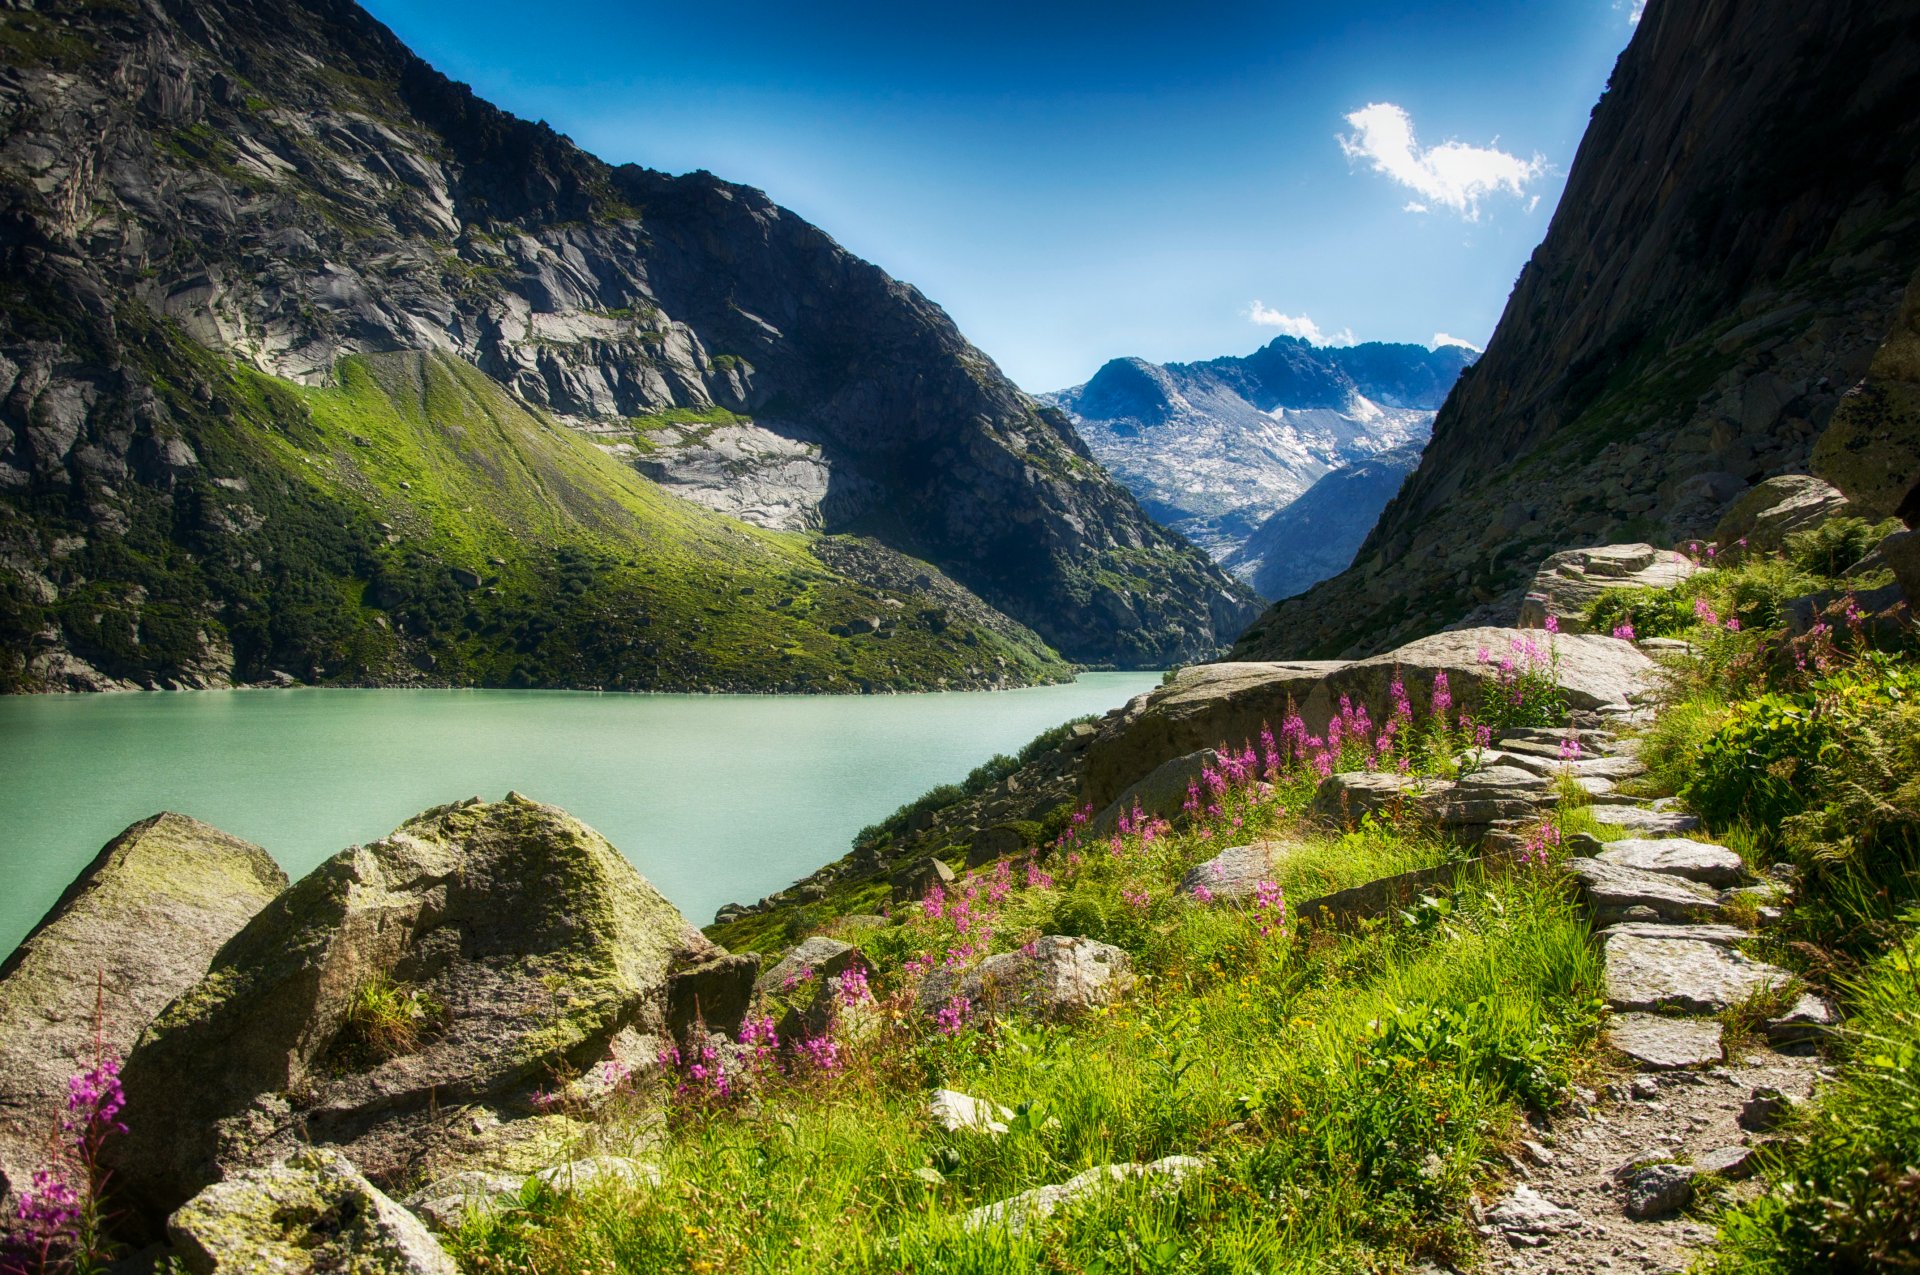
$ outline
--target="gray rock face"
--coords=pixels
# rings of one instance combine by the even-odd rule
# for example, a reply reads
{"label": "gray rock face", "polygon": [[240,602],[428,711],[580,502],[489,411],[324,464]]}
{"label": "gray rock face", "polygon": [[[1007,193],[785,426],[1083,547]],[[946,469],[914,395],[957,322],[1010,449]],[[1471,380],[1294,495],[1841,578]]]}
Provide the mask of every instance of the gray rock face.
{"label": "gray rock face", "polygon": [[1346,568],[1383,509],[1420,462],[1418,447],[1402,446],[1350,462],[1323,475],[1301,495],[1254,528],[1244,541],[1221,559],[1223,565],[1268,600],[1291,597]]}
{"label": "gray rock face", "polygon": [[1601,594],[1612,588],[1669,588],[1692,576],[1699,568],[1683,554],[1641,543],[1568,550],[1549,556],[1537,571],[1519,611],[1519,625],[1529,628],[1543,627],[1549,617],[1555,618],[1565,632],[1585,632],[1581,616]]}
{"label": "gray rock face", "polygon": [[927,1014],[934,1014],[957,997],[966,999],[973,1013],[1018,1013],[1044,1019],[1068,1017],[1093,1007],[1111,1002],[1132,985],[1131,960],[1121,948],[1082,937],[1051,935],[1035,941],[1029,949],[993,955],[965,972],[937,969],[925,976],[918,994],[919,1007]]}
{"label": "gray rock face", "polygon": [[1701,942],[1727,947],[1734,947],[1752,937],[1750,933],[1735,926],[1720,924],[1705,924],[1687,925],[1640,921],[1617,923],[1600,931],[1599,936],[1603,943],[1612,937],[1623,935],[1647,938],[1677,939]]}
{"label": "gray rock face", "polygon": [[491,1211],[518,1197],[527,1179],[521,1175],[469,1170],[438,1179],[404,1198],[402,1204],[435,1231],[455,1232],[470,1213]]}
{"label": "gray rock face", "polygon": [[1436,804],[1436,815],[1442,824],[1464,826],[1492,824],[1497,821],[1529,818],[1557,801],[1556,781],[1516,767],[1491,766],[1462,776]]}
{"label": "gray rock face", "polygon": [[1135,1179],[1153,1180],[1165,1187],[1176,1186],[1183,1179],[1206,1168],[1203,1160],[1190,1156],[1171,1156],[1150,1163],[1106,1165],[1084,1171],[1062,1183],[1040,1187],[969,1212],[961,1223],[967,1231],[1004,1229],[1013,1236],[1024,1234],[1028,1227],[1067,1207]]}
{"label": "gray rock face", "polygon": [[1741,1003],[1762,990],[1786,985],[1790,978],[1784,971],[1714,944],[1617,934],[1605,944],[1605,981],[1609,1003],[1618,1011],[1678,1010],[1706,1014],[1716,1013]]}
{"label": "gray rock face", "polygon": [[195,1275],[253,1275],[258,1272],[312,1275],[348,1271],[361,1275],[457,1275],[457,1265],[418,1219],[380,1191],[336,1153],[310,1149],[280,1164],[242,1171],[204,1189],[168,1219],[168,1237]]}
{"label": "gray rock face", "polygon": [[1275,865],[1285,846],[1276,842],[1260,842],[1249,845],[1228,848],[1215,857],[1192,868],[1183,877],[1178,888],[1181,893],[1198,899],[1197,890],[1204,888],[1207,898],[1214,901],[1238,903],[1252,898],[1261,882],[1273,880]]}
{"label": "gray rock face", "polygon": [[[372,1178],[455,1169],[478,1157],[501,1169],[510,1137],[542,1129],[528,1096],[558,1069],[593,1070],[616,1051],[616,1037],[664,1029],[670,972],[719,953],[598,834],[557,809],[511,794],[505,801],[464,803],[425,812],[382,841],[341,852],[283,894],[226,945],[203,980],[170,1005],[136,1045],[124,1071],[130,1134],[114,1143],[118,1198],[143,1216],[161,1216],[225,1171],[268,1163],[305,1141],[336,1146]],[[409,1038],[376,1037],[359,1007],[370,996],[383,1005],[405,1004],[418,1027]]]}
{"label": "gray rock face", "polygon": [[1663,1216],[1684,1208],[1692,1200],[1694,1171],[1691,1167],[1677,1164],[1656,1164],[1637,1170],[1628,1176],[1624,1183],[1625,1209],[1629,1217],[1642,1220]]}
{"label": "gray rock face", "polygon": [[1724,887],[1737,884],[1747,876],[1744,861],[1733,851],[1717,845],[1678,838],[1670,839],[1627,839],[1610,842],[1597,857],[1600,861],[1625,867],[1680,877],[1707,885]]}
{"label": "gray rock face", "polygon": [[204,975],[217,950],[288,884],[285,874],[262,849],[184,815],[164,813],[133,825],[106,846],[0,968],[0,1195],[6,1182],[27,1183],[43,1161],[68,1095],[68,1078],[94,1064],[96,995],[101,999],[100,1041],[122,1058],[151,1020]]}
{"label": "gray rock face", "polygon": [[1608,1044],[1644,1066],[1659,1070],[1699,1067],[1717,1064],[1725,1058],[1722,1042],[1722,1024],[1712,1020],[1680,1019],[1642,1013],[1628,1013],[1615,1016],[1607,1025],[1606,1036]]}
{"label": "gray rock face", "polygon": [[1625,866],[1596,857],[1572,860],[1567,866],[1601,926],[1627,921],[1662,919],[1672,921],[1711,919],[1722,911],[1718,896],[1708,888],[1681,878]]}

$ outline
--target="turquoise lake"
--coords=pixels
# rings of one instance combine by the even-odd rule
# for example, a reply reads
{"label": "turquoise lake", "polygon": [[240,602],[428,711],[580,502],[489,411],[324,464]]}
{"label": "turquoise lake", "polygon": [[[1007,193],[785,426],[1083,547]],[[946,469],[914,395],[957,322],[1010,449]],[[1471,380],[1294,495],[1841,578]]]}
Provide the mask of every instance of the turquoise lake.
{"label": "turquoise lake", "polygon": [[725,902],[755,900],[847,852],[853,834],[938,783],[956,781],[994,753],[1011,752],[1052,724],[1116,707],[1159,682],[1154,673],[1102,673],[1064,685],[1011,691],[887,696],[698,696],[496,691],[296,689],[0,698],[0,953],[10,952],[102,845],[130,823],[166,809],[194,816],[265,847],[295,878],[345,846],[378,838],[426,807],[476,795],[497,798],[512,790],[564,807],[602,832],[698,925]]}

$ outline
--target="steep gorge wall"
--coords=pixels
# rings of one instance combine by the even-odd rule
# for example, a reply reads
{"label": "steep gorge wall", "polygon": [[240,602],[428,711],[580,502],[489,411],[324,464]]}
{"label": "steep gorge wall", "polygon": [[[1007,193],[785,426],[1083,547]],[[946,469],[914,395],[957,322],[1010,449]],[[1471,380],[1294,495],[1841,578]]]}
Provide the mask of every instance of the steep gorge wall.
{"label": "steep gorge wall", "polygon": [[1465,374],[1441,411],[1424,458],[1345,573],[1267,611],[1234,648],[1237,659],[1369,653],[1464,619],[1510,617],[1536,564],[1554,550],[1612,540],[1675,540],[1709,531],[1724,507],[1754,480],[1807,469],[1812,445],[1892,328],[1920,257],[1920,9],[1916,2],[1654,0],[1593,115],[1547,237],[1524,268],[1485,355]]}

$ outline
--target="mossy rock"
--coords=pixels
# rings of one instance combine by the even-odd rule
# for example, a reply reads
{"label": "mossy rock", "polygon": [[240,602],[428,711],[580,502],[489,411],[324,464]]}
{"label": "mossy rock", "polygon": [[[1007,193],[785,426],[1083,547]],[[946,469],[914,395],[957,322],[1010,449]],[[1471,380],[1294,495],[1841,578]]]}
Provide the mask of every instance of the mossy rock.
{"label": "mossy rock", "polygon": [[[492,1122],[532,1114],[531,1091],[602,1061],[619,1032],[663,1030],[672,974],[721,954],[600,835],[559,809],[511,793],[503,802],[471,801],[427,811],[381,841],[340,852],[282,895],[224,948],[203,980],[169,1007],[135,1049],[125,1068],[130,1134],[117,1142],[116,1177],[123,1202],[157,1219],[232,1167],[264,1163],[294,1147],[295,1127],[309,1140],[337,1145],[367,1174],[383,1182],[485,1152],[501,1135],[456,1117],[464,1104],[483,1106]],[[375,983],[406,986],[445,1010],[411,1054],[377,1060],[336,1048],[359,990]]]}

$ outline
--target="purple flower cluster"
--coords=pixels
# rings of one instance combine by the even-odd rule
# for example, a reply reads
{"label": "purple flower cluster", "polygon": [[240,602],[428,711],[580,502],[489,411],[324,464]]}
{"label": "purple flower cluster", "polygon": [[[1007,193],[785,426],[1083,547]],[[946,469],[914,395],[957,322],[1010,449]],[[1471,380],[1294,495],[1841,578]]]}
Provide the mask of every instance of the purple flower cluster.
{"label": "purple flower cluster", "polygon": [[950,1036],[957,1035],[963,1028],[971,1012],[971,1002],[964,996],[954,995],[935,1014],[936,1028],[944,1035]]}
{"label": "purple flower cluster", "polygon": [[1277,930],[1284,930],[1287,909],[1283,889],[1277,883],[1267,880],[1262,880],[1256,883],[1252,913],[1263,937]]}

